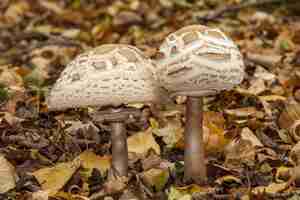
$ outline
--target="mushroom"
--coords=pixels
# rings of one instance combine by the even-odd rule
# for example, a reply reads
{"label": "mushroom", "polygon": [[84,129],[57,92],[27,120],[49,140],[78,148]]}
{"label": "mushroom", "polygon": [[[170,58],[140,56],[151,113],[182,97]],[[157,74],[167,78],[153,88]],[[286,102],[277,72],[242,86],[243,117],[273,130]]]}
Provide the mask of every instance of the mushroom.
{"label": "mushroom", "polygon": [[243,68],[244,68],[241,54],[233,41],[229,39],[219,30],[200,25],[192,25],[180,29],[166,37],[159,50],[161,55],[157,60],[159,79],[162,86],[169,91],[171,97],[180,96],[187,96],[186,109],[185,141],[184,170],[184,179],[187,181],[194,181],[201,184],[206,182],[207,176],[206,167],[204,159],[203,135],[202,124],[203,112],[202,108],[203,104],[203,97],[216,94],[223,90],[229,90],[242,81],[244,73]]}
{"label": "mushroom", "polygon": [[134,117],[140,116],[140,112],[138,109],[121,107],[123,104],[136,103],[154,103],[160,100],[162,94],[154,75],[153,72],[154,63],[143,55],[141,51],[134,47],[129,45],[113,44],[106,44],[79,55],[66,67],[52,89],[47,99],[49,110],[61,110],[69,108],[75,108],[87,106],[97,106],[107,108],[100,110],[95,116],[97,121],[110,123],[112,131],[111,135],[112,147],[112,168],[115,175],[120,176],[128,176],[128,153],[126,135],[126,121]]}

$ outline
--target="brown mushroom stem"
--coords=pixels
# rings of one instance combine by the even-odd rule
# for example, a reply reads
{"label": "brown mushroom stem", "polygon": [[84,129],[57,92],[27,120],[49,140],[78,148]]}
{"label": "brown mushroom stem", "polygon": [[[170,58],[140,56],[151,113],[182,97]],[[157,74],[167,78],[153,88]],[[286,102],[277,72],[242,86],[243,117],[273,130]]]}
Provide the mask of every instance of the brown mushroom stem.
{"label": "brown mushroom stem", "polygon": [[116,172],[118,176],[127,176],[128,174],[128,152],[127,141],[125,123],[123,122],[111,122],[112,131],[111,135],[112,147],[112,167]]}
{"label": "brown mushroom stem", "polygon": [[128,176],[128,150],[127,143],[126,124],[131,121],[137,119],[141,118],[141,110],[134,108],[107,108],[107,109],[99,111],[91,115],[94,122],[97,123],[109,123],[112,129],[111,133],[112,153],[112,165],[113,173],[118,176]]}
{"label": "brown mushroom stem", "polygon": [[207,178],[206,168],[204,155],[203,132],[202,124],[203,118],[203,109],[202,111],[203,103],[203,97],[187,97],[186,118],[185,135],[184,142],[185,140],[184,169],[184,177],[185,181],[194,181],[199,184],[203,184],[206,182]]}

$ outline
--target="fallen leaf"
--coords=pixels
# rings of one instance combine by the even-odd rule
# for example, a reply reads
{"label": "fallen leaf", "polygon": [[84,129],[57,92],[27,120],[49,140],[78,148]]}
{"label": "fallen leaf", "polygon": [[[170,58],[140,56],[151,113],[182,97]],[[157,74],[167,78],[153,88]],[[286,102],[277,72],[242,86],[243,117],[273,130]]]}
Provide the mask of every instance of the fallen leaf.
{"label": "fallen leaf", "polygon": [[16,70],[11,67],[7,66],[0,66],[0,83],[12,90],[15,91],[24,91],[23,79],[22,78],[17,72]]}
{"label": "fallen leaf", "polygon": [[300,165],[300,140],[291,150],[289,156],[290,159],[294,165]]}
{"label": "fallen leaf", "polygon": [[32,174],[37,180],[41,186],[43,190],[48,192],[49,196],[53,196],[54,195],[65,185],[80,166],[80,162],[78,160],[74,160],[74,161],[56,164],[54,167],[49,167],[40,169],[32,173]]}
{"label": "fallen leaf", "polygon": [[253,188],[252,192],[255,194],[263,193],[265,192],[274,194],[285,190],[288,186],[287,182],[283,182],[285,183],[271,183],[270,185],[266,186],[260,186]]}
{"label": "fallen leaf", "polygon": [[220,185],[224,184],[224,183],[228,184],[233,183],[242,184],[242,181],[238,178],[234,176],[228,175],[226,176],[225,176],[218,178],[215,182]]}
{"label": "fallen leaf", "polygon": [[155,123],[153,119],[149,122],[151,122],[151,126],[153,127],[153,133],[158,136],[161,137],[162,137],[162,139],[169,149],[175,147],[178,142],[183,138],[183,134],[184,130],[182,123],[177,119],[168,120],[166,125],[164,126],[166,127],[159,128],[157,123]]}
{"label": "fallen leaf", "polygon": [[111,166],[111,156],[99,156],[92,152],[87,150],[80,154],[78,157],[81,162],[81,166],[89,171],[88,174],[91,175],[92,171],[94,168],[99,170],[102,174],[105,174],[106,170],[107,172]]}
{"label": "fallen leaf", "polygon": [[131,136],[127,139],[128,147],[128,152],[140,155],[146,155],[148,151],[152,149],[156,154],[160,155],[160,147],[156,142],[154,136],[153,138],[152,129],[150,128],[145,131],[139,132]]}
{"label": "fallen leaf", "polygon": [[226,109],[225,112],[226,114],[236,117],[242,117],[240,118],[245,117],[255,116],[259,113],[258,112],[255,107],[243,107],[245,108],[230,109]]}
{"label": "fallen leaf", "polygon": [[148,170],[142,173],[141,176],[144,182],[147,186],[151,188],[153,187],[157,190],[155,191],[161,191],[164,187],[167,182],[168,182],[169,176],[169,171],[167,170],[157,169],[153,168],[153,169]]}
{"label": "fallen leaf", "polygon": [[291,176],[291,168],[283,166],[281,166],[277,168],[275,178],[276,182],[284,182],[288,180]]}
{"label": "fallen leaf", "polygon": [[113,194],[121,191],[125,189],[127,185],[128,181],[128,178],[124,176],[120,177],[114,177],[109,179],[104,185],[104,190],[106,194]]}
{"label": "fallen leaf", "polygon": [[39,190],[40,191],[33,192],[31,197],[32,199],[33,200],[47,200],[49,199],[49,195],[47,191]]}
{"label": "fallen leaf", "polygon": [[249,141],[253,147],[254,146],[262,147],[264,146],[252,131],[247,127],[246,127],[242,129],[241,134],[240,134],[242,139],[245,140]]}
{"label": "fallen leaf", "polygon": [[229,143],[229,140],[225,138],[225,133],[224,128],[225,120],[222,114],[217,112],[206,112],[204,113],[203,122],[203,140],[205,145],[205,149],[208,154],[211,153],[215,153],[222,152],[227,144]]}
{"label": "fallen leaf", "polygon": [[16,187],[16,182],[18,179],[18,177],[14,167],[11,163],[6,160],[4,156],[0,154],[0,194],[2,194]]}

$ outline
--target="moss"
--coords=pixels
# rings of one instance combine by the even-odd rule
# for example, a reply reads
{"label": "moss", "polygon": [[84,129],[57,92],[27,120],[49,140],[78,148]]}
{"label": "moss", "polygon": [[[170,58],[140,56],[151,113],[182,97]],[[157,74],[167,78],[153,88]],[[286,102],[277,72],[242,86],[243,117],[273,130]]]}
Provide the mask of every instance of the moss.
{"label": "moss", "polygon": [[4,102],[4,101],[8,100],[9,97],[9,93],[5,85],[4,85],[0,83],[0,103]]}

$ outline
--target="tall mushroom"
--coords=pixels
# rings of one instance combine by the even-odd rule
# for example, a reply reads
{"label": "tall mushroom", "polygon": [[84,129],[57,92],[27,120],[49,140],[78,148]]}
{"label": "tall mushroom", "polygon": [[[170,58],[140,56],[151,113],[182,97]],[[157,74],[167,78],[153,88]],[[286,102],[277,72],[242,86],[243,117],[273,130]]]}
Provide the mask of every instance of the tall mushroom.
{"label": "tall mushroom", "polygon": [[64,70],[52,89],[48,97],[47,102],[49,110],[59,110],[87,106],[97,106],[106,108],[97,113],[97,121],[107,122],[110,123],[112,130],[111,136],[112,146],[112,167],[116,175],[121,176],[127,176],[128,172],[128,155],[125,124],[126,120],[132,117],[139,116],[139,110],[126,108],[122,107],[122,104],[146,102],[155,102],[160,101],[161,91],[154,79],[153,68],[154,66],[152,61],[144,56],[141,51],[134,47],[129,45],[113,44],[107,44],[96,48],[80,55],[71,62]]}
{"label": "tall mushroom", "polygon": [[203,104],[203,96],[213,95],[223,90],[228,90],[242,81],[243,77],[243,64],[242,57],[236,45],[219,30],[200,25],[192,25],[183,28],[167,36],[160,48],[161,58],[157,60],[159,78],[161,85],[167,89],[173,97],[179,95],[187,96],[186,109],[185,143],[184,170],[184,177],[186,181],[194,181],[198,183],[205,183],[207,178],[206,171],[206,166],[204,162],[204,155],[202,122],[203,114],[202,108]]}

